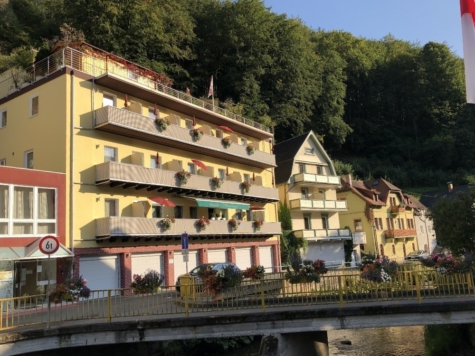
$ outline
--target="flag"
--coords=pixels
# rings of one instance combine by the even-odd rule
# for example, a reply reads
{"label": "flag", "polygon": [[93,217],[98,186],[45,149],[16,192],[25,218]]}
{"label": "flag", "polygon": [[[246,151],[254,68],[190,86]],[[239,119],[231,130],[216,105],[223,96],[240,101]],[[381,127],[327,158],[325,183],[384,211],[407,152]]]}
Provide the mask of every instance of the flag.
{"label": "flag", "polygon": [[461,15],[464,57],[465,70],[466,90],[467,103],[475,103],[475,0],[460,0]]}
{"label": "flag", "polygon": [[125,96],[125,101],[124,106],[127,107],[128,105],[128,97],[126,93]]}
{"label": "flag", "polygon": [[211,97],[214,97],[213,86],[213,76],[211,76],[210,85],[208,95],[208,99],[211,95]]}
{"label": "flag", "polygon": [[154,111],[153,112],[156,117],[157,117],[157,106],[158,105],[154,104]]}
{"label": "flag", "polygon": [[186,94],[190,95],[190,90],[187,86],[186,90]]}
{"label": "flag", "polygon": [[226,168],[226,176],[230,175],[229,174],[229,170],[227,166]]}
{"label": "flag", "polygon": [[192,121],[192,126],[195,126],[196,124],[196,120],[195,116],[193,116]]}
{"label": "flag", "polygon": [[157,151],[156,155],[155,162],[157,166],[161,163],[160,162],[159,154]]}
{"label": "flag", "polygon": [[252,180],[255,181],[255,174],[253,171]]}

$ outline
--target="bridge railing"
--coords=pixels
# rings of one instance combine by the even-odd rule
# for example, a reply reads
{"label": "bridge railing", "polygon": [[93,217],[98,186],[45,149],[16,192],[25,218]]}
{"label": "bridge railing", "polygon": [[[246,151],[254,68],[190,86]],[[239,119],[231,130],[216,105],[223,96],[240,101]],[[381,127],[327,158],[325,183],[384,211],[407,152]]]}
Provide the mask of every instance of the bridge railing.
{"label": "bridge railing", "polygon": [[[389,281],[380,283],[372,282],[362,278],[357,270],[333,270],[321,277],[319,283],[290,283],[285,277],[285,273],[266,273],[263,279],[254,280],[246,279],[238,286],[214,292],[194,279],[189,279],[189,283],[181,284],[179,294],[174,286],[163,286],[156,292],[148,294],[136,294],[130,289],[98,290],[91,292],[89,299],[68,297],[51,303],[49,319],[51,323],[55,323],[91,319],[104,319],[108,321],[123,317],[180,314],[186,316],[200,312],[222,312],[243,309],[259,309],[263,312],[270,308],[331,304],[344,308],[346,304],[406,300],[414,300],[420,303],[425,299],[475,296],[473,273],[446,275],[439,275],[436,270],[412,265],[401,268],[398,274]],[[48,317],[47,299],[46,295],[0,299],[0,330],[15,327],[47,323]]]}

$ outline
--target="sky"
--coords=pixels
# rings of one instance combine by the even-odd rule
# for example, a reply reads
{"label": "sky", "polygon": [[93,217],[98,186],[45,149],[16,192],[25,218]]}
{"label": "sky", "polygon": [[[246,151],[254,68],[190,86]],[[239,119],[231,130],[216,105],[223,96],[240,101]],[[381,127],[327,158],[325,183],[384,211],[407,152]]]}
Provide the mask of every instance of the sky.
{"label": "sky", "polygon": [[285,13],[288,17],[299,18],[308,26],[314,29],[333,30],[343,30],[356,36],[379,40],[388,34],[392,34],[395,38],[423,45],[430,41],[446,43],[456,55],[463,57],[460,8],[459,0],[395,0],[391,1],[385,0],[264,0],[266,7],[271,7],[271,11],[280,14]]}

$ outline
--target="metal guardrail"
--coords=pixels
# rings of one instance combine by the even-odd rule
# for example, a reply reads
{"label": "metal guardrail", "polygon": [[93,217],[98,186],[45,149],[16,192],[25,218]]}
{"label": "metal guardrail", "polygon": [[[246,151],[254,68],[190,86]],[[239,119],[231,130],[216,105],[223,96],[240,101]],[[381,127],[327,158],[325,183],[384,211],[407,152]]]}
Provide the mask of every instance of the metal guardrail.
{"label": "metal guardrail", "polygon": [[271,128],[232,112],[191,96],[190,95],[166,86],[145,76],[139,74],[125,65],[109,60],[105,60],[107,53],[103,52],[101,57],[88,54],[66,46],[65,48],[23,70],[15,68],[10,69],[0,75],[0,99],[4,98],[33,83],[67,66],[93,76],[98,77],[105,74],[111,74],[135,83],[140,86],[160,92],[224,116],[228,118],[263,131],[272,133]]}
{"label": "metal guardrail", "polygon": [[[180,293],[176,293],[175,286],[162,286],[159,292],[145,295],[135,295],[131,289],[124,289],[93,291],[89,299],[70,300],[52,304],[50,318],[52,323],[91,319],[107,319],[110,323],[112,319],[124,317],[155,315],[180,314],[186,316],[199,312],[211,312],[246,309],[259,309],[264,312],[269,308],[273,308],[310,305],[335,304],[342,308],[347,304],[353,303],[410,300],[416,300],[420,304],[423,299],[444,298],[453,298],[463,296],[475,296],[474,287],[474,278],[472,274],[438,275],[434,269],[423,268],[418,265],[405,265],[400,268],[398,275],[389,282],[377,283],[362,279],[358,270],[333,270],[321,277],[320,283],[310,283],[292,284],[284,278],[284,273],[269,273],[259,280],[244,280],[240,286],[227,289],[217,295],[210,293],[200,284],[191,279],[189,284],[182,284]],[[46,295],[0,299],[0,330],[36,324],[46,324],[47,314]]]}

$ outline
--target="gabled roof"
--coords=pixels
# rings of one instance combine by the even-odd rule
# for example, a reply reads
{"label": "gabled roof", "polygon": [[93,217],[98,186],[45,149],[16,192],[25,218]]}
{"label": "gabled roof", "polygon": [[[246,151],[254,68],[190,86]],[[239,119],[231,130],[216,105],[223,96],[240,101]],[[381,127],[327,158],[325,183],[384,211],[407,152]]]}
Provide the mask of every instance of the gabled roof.
{"label": "gabled roof", "polygon": [[276,184],[286,183],[289,179],[292,173],[292,169],[294,166],[296,155],[305,142],[310,139],[314,144],[323,156],[330,169],[331,175],[336,175],[336,171],[330,158],[312,130],[308,132],[303,134],[279,143],[274,146],[274,152],[276,159],[277,168],[275,170],[275,180]]}
{"label": "gabled roof", "polygon": [[427,192],[424,192],[421,196],[420,202],[424,205],[429,209],[430,209],[434,206],[438,199],[447,199],[451,200],[456,198],[457,193],[468,193],[475,188],[475,185],[464,185],[460,186],[454,186],[452,192],[449,192],[447,188],[440,189]]}
{"label": "gabled roof", "polygon": [[374,195],[375,191],[373,191],[366,186],[364,182],[356,180],[352,180],[351,186],[345,179],[342,178],[340,179],[342,187],[336,191],[339,192],[344,192],[349,191],[353,193],[359,197],[367,203],[374,206],[383,206],[386,204],[383,201],[374,199]]}

